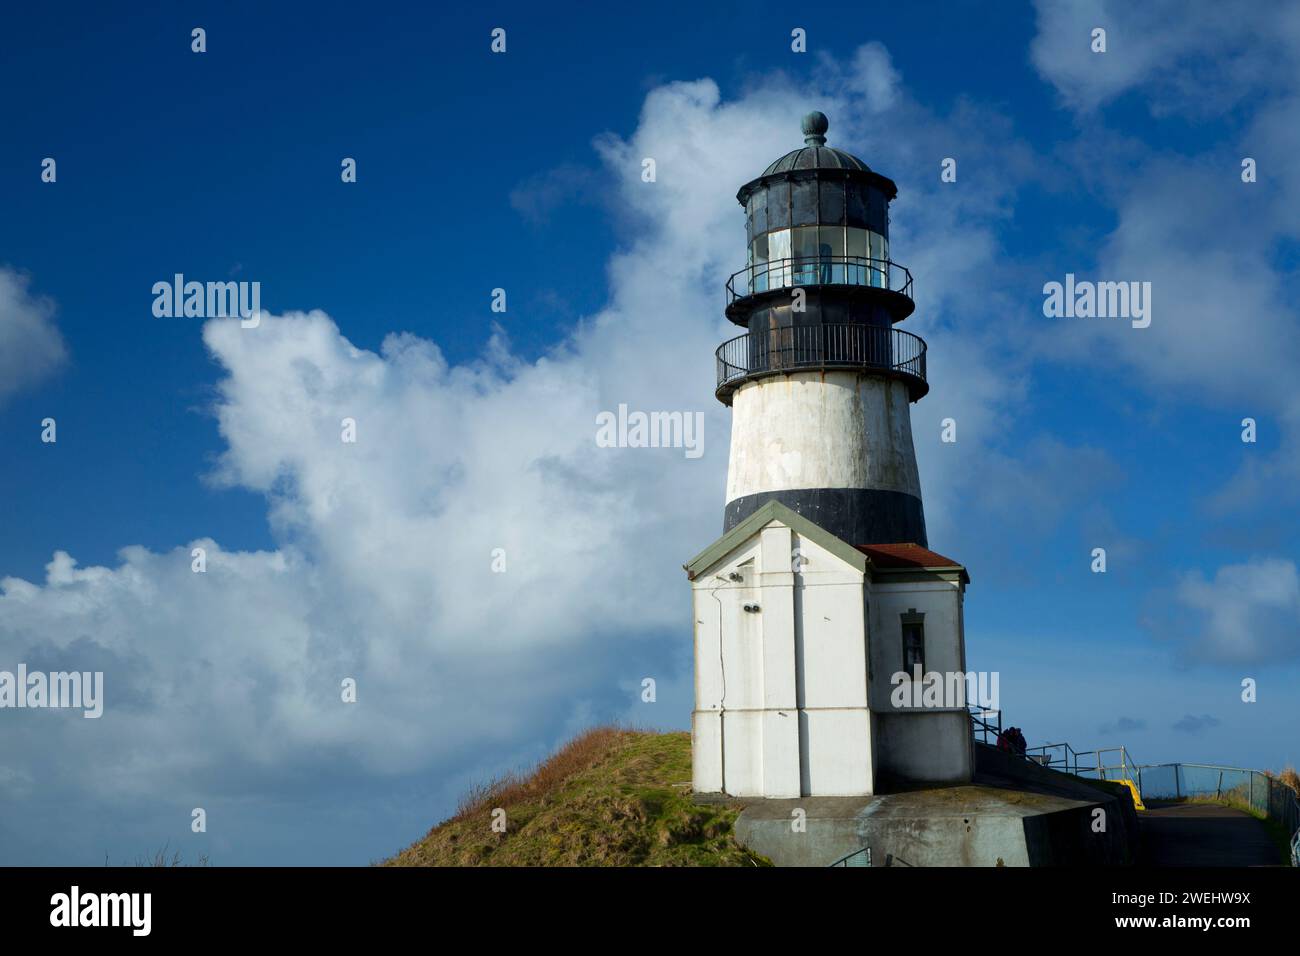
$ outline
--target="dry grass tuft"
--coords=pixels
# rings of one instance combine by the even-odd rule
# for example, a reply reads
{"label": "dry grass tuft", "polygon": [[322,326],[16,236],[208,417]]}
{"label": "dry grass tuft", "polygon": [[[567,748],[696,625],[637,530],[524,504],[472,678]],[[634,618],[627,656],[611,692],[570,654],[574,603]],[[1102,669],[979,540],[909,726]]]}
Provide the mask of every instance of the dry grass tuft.
{"label": "dry grass tuft", "polygon": [[1277,779],[1300,797],[1300,777],[1295,768],[1291,766],[1287,766],[1277,775]]}
{"label": "dry grass tuft", "polygon": [[[747,866],[767,863],[737,844],[732,835],[737,806],[694,804],[689,785],[691,770],[689,733],[657,733],[602,726],[580,734],[528,773],[509,773],[474,788],[461,799],[454,816],[433,828],[426,836],[383,863],[394,866]],[[496,808],[505,810],[505,832],[492,824],[502,822]]]}
{"label": "dry grass tuft", "polygon": [[[165,868],[206,867],[210,866],[209,856],[201,853],[194,864],[184,863],[182,853],[178,850],[168,855],[169,842],[151,855],[140,856],[136,858],[134,866],[144,868]],[[109,865],[106,857],[105,866]]]}
{"label": "dry grass tuft", "polygon": [[550,757],[541,762],[529,773],[509,772],[487,783],[474,786],[459,800],[456,813],[449,822],[458,822],[498,807],[508,808],[512,805],[531,800],[557,789],[574,774],[595,764],[607,753],[625,731],[613,726],[591,728],[571,740]]}

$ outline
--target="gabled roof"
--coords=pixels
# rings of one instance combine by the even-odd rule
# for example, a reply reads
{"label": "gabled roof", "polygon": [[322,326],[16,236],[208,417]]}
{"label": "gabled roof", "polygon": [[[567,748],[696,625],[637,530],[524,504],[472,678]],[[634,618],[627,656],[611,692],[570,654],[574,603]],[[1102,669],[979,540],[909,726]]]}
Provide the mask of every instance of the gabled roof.
{"label": "gabled roof", "polygon": [[954,571],[959,572],[965,582],[969,583],[969,577],[964,567],[958,562],[914,543],[883,543],[856,546],[858,550],[867,555],[873,568],[884,570],[905,570]]}
{"label": "gabled roof", "polygon": [[693,580],[773,520],[777,520],[838,557],[859,571],[864,572],[870,562],[865,554],[837,537],[814,522],[775,500],[770,500],[683,566],[689,579]]}
{"label": "gabled roof", "polygon": [[969,582],[969,575],[960,563],[913,543],[890,543],[852,546],[819,525],[772,498],[682,567],[691,581],[739,546],[772,521],[776,520],[833,554],[860,572],[872,570],[900,571],[956,572],[964,584]]}
{"label": "gabled roof", "polygon": [[940,571],[957,572],[964,584],[970,584],[970,576],[962,564],[922,546],[908,542],[874,545],[851,545],[812,520],[791,509],[775,499],[771,500],[683,565],[687,578],[693,580],[747,541],[774,519],[825,549],[857,571]]}

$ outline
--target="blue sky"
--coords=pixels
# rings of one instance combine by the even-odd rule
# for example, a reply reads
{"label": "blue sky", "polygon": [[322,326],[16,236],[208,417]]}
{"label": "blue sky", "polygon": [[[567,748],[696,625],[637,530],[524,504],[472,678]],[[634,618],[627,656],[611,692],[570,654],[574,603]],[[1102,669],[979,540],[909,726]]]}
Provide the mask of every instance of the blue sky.
{"label": "blue sky", "polygon": [[[1083,4],[900,4],[865,13],[860,5],[662,5],[559,16],[525,5],[476,8],[140,4],[124,19],[90,4],[11,11],[0,44],[6,106],[0,162],[0,580],[0,668],[57,661],[106,671],[111,704],[100,722],[41,712],[2,712],[0,798],[23,811],[0,818],[0,863],[128,861],[164,843],[226,863],[363,863],[401,848],[450,810],[466,784],[535,759],[581,726],[611,718],[685,728],[691,697],[689,592],[679,569],[720,527],[729,414],[713,400],[713,348],[726,337],[721,284],[745,259],[737,187],[799,141],[799,115],[816,107],[831,116],[829,139],[899,182],[891,253],[916,275],[918,310],[907,326],[928,339],[933,390],[912,412],[932,546],[969,566],[968,663],[1000,673],[1003,710],[1032,742],[1125,743],[1141,758],[1273,767],[1296,763],[1297,587],[1297,214],[1300,20],[1280,4]],[[672,450],[596,448],[593,416],[618,405],[706,412],[706,454],[695,462]],[[261,281],[263,328],[152,316],[152,284],[180,272],[192,279]],[[1043,316],[1042,285],[1066,275],[1153,283],[1153,326]],[[341,459],[336,424],[347,413],[361,423],[357,456]],[[349,712],[337,705],[338,674],[357,676],[360,702]],[[188,570],[196,541],[214,556],[207,576]],[[208,834],[188,830],[193,806],[209,809]],[[638,702],[645,675],[660,681],[657,704]],[[1241,678],[1259,680],[1259,703],[1240,702]],[[942,418],[958,420],[957,444],[938,442]],[[1107,574],[1089,572],[1092,548],[1108,549]],[[942,158],[958,159],[957,183],[938,181]],[[340,182],[341,158],[357,158],[358,182]],[[207,29],[208,53],[190,52],[192,27]],[[658,182],[640,182],[642,157],[656,157]],[[57,419],[58,443],[39,442],[43,418]],[[505,575],[488,571],[494,547],[510,555]],[[1245,416],[1259,421],[1258,443],[1239,440]],[[57,183],[40,182],[42,158],[57,159]],[[1093,27],[1107,29],[1107,52],[1088,50]],[[790,51],[792,28],[807,30],[808,53]],[[496,26],[507,29],[507,53],[488,51]],[[1258,160],[1258,182],[1240,181],[1245,156]],[[507,313],[489,310],[496,287],[508,290]]]}

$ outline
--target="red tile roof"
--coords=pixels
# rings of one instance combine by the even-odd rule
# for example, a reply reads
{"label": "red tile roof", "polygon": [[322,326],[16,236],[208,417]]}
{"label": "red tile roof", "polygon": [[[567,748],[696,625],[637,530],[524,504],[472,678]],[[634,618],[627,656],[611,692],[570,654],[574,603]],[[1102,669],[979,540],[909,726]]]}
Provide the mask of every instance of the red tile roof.
{"label": "red tile roof", "polygon": [[883,569],[916,568],[920,569],[959,568],[963,567],[959,562],[913,543],[878,544],[858,545],[856,549],[867,555],[874,566]]}

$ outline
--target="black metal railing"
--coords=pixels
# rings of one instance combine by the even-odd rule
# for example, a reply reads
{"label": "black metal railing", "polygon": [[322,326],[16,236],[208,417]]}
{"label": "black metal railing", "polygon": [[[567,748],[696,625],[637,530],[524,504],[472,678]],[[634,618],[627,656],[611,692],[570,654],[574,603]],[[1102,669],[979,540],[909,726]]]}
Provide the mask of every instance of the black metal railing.
{"label": "black metal railing", "polygon": [[791,287],[809,285],[848,285],[883,289],[898,293],[910,299],[914,298],[912,276],[905,267],[887,259],[851,256],[821,255],[776,259],[754,264],[733,274],[726,283],[726,299],[728,307],[739,298]]}
{"label": "black metal railing", "polygon": [[828,864],[829,867],[872,867],[871,847],[867,846],[851,852],[832,863]]}
{"label": "black metal railing", "polygon": [[759,333],[748,333],[724,342],[716,351],[719,398],[728,395],[745,379],[775,372],[836,368],[877,369],[899,375],[907,380],[913,401],[926,393],[926,343],[920,337],[896,328],[855,324],[821,324],[779,327]]}
{"label": "black metal railing", "polygon": [[983,743],[996,746],[1002,733],[1001,712],[970,703],[968,709],[972,725],[972,732],[974,737],[981,738]]}

